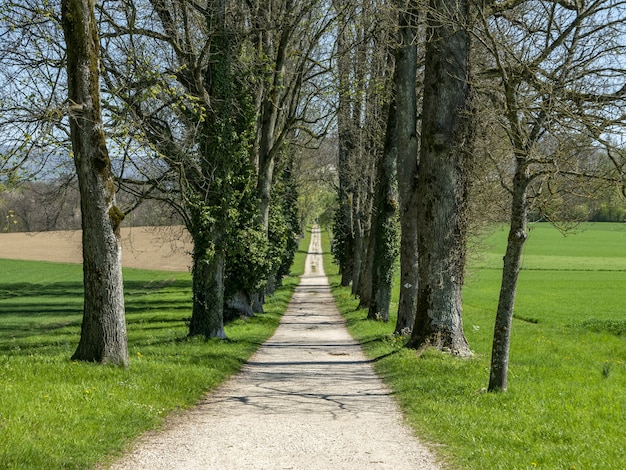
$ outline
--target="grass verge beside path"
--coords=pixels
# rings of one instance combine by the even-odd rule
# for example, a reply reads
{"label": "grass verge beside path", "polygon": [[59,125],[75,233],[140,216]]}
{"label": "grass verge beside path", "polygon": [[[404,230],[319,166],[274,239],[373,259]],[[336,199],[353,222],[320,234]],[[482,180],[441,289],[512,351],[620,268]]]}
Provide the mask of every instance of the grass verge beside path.
{"label": "grass verge beside path", "polygon": [[191,312],[191,282],[189,274],[128,269],[124,271],[130,362],[129,370],[69,361],[79,340],[82,306],[82,273],[80,265],[0,260],[0,469],[81,469],[88,468],[120,452],[132,439],[148,429],[158,427],[168,413],[192,406],[208,391],[216,387],[235,372],[275,330],[303,271],[310,234],[307,234],[295,259],[291,274],[265,305],[266,313],[247,320],[236,320],[226,326],[227,341],[187,338],[185,319]]}
{"label": "grass verge beside path", "polygon": [[[485,252],[470,266],[464,294],[464,328],[475,357],[464,361],[432,350],[417,358],[415,352],[402,348],[405,338],[391,335],[395,325],[395,315],[388,324],[366,320],[366,310],[356,310],[358,302],[343,288],[329,252],[328,239],[324,238],[325,266],[336,300],[353,336],[361,343],[369,357],[376,358],[375,367],[393,391],[409,423],[421,437],[436,444],[434,450],[455,469],[626,469],[626,336],[623,330],[626,319],[624,292],[626,285],[626,226],[617,224],[599,224],[587,227],[585,232],[564,238],[553,229],[543,223],[532,231],[521,276],[512,337],[509,391],[503,394],[484,393],[488,380],[491,344],[499,287],[501,262],[506,233],[498,232],[488,238]],[[391,311],[397,310],[397,287]]]}

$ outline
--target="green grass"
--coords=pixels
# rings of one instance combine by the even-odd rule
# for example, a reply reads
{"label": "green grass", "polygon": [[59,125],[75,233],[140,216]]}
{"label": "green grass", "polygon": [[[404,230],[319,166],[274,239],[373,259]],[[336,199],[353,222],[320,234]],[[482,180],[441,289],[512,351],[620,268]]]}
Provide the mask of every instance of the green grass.
{"label": "green grass", "polygon": [[508,392],[494,394],[483,391],[488,382],[490,353],[506,235],[505,231],[499,230],[484,240],[483,252],[473,258],[464,292],[464,323],[466,335],[474,354],[472,359],[462,360],[434,351],[428,351],[420,357],[402,347],[405,338],[392,336],[395,317],[387,324],[365,320],[367,311],[355,310],[357,303],[346,289],[338,287],[339,279],[329,257],[325,261],[340,309],[347,319],[351,332],[363,345],[369,355],[376,358],[376,368],[393,390],[409,422],[419,435],[433,443],[436,453],[456,469],[626,469],[626,337],[624,333],[626,322],[626,228],[623,224],[590,224],[582,227],[583,231],[565,237],[546,224],[538,224],[533,227],[524,256],[512,333],[511,358]]}
{"label": "green grass", "polygon": [[238,320],[226,325],[227,341],[189,339],[184,319],[190,316],[191,279],[188,273],[124,270],[130,360],[129,370],[69,361],[79,340],[82,300],[82,273],[80,265],[0,260],[0,469],[25,469],[89,468],[116,455],[135,437],[147,429],[158,427],[168,413],[189,407],[239,369],[246,360],[274,331],[304,270],[304,261],[309,240],[307,236],[296,256],[291,275],[284,280],[284,285],[266,303],[266,313],[247,320]]}

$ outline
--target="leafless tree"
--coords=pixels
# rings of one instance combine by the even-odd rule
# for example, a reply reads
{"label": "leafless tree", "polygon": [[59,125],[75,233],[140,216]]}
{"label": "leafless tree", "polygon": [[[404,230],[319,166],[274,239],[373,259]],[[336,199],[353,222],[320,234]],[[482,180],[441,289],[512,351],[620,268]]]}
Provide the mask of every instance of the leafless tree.
{"label": "leafless tree", "polygon": [[[494,159],[503,185],[511,195],[510,227],[494,333],[489,390],[506,390],[512,318],[522,250],[527,237],[528,214],[533,202],[554,200],[560,190],[591,180],[623,184],[624,165],[623,141],[616,148],[615,139],[623,135],[626,122],[626,92],[624,59],[626,51],[626,3],[622,0],[594,0],[587,2],[554,1],[548,2],[527,0],[501,3],[490,3],[480,13],[481,26],[476,35],[484,55],[492,62],[481,73],[487,80],[481,94],[488,97],[497,114],[495,132],[505,135],[509,145],[506,159]],[[591,155],[608,157],[608,164],[597,165],[585,157]]]}
{"label": "leafless tree", "polygon": [[357,2],[335,2],[335,9],[340,12],[337,31],[336,69],[338,99],[337,118],[338,140],[339,207],[335,220],[335,253],[340,265],[343,286],[352,283],[352,292],[360,298],[361,307],[369,307],[372,303],[373,296],[372,285],[374,241],[372,229],[372,212],[376,181],[376,163],[383,157],[387,116],[390,104],[393,61],[390,52],[390,38],[393,34],[392,11],[386,2]]}

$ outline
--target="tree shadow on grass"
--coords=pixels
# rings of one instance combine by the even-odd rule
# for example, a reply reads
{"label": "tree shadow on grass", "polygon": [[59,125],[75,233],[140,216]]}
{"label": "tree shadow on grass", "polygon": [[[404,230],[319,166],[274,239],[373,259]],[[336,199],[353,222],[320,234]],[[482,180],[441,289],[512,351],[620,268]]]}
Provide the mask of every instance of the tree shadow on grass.
{"label": "tree shadow on grass", "polygon": [[[0,351],[25,351],[36,352],[42,348],[58,345],[77,344],[79,338],[83,307],[83,281],[69,282],[64,281],[47,283],[9,282],[0,283]],[[153,334],[158,330],[171,329],[175,323],[184,324],[184,318],[190,313],[190,281],[149,282],[141,280],[125,281],[125,303],[129,330],[152,330]]]}
{"label": "tree shadow on grass", "polygon": [[[0,351],[13,355],[54,354],[74,348],[79,340],[83,306],[83,287],[81,281],[71,282],[29,283],[0,283]],[[188,338],[185,320],[191,315],[191,280],[180,280],[159,282],[139,280],[125,281],[125,308],[130,348],[162,347],[170,344],[179,346],[197,340]],[[259,346],[260,342],[249,339],[221,341],[223,352],[215,354],[210,352],[211,341],[201,340],[204,350],[209,345],[209,351],[194,353],[186,361],[196,362],[224,360],[240,363],[244,361],[228,352],[228,344],[239,347],[243,343],[250,343],[250,351]],[[268,297],[267,311],[284,310],[296,286],[282,286],[276,296]]]}

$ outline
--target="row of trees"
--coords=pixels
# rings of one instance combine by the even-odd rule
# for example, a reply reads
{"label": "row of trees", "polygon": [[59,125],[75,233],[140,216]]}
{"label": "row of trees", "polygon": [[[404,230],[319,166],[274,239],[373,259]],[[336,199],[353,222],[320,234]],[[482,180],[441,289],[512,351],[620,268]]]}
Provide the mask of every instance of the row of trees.
{"label": "row of trees", "polygon": [[[324,44],[333,19],[324,2],[143,0],[127,1],[61,0],[46,2],[6,0],[0,3],[2,53],[0,115],[4,185],[35,178],[43,169],[48,173],[62,172],[64,154],[71,156],[79,189],[83,235],[85,300],[82,333],[74,359],[127,365],[127,354],[121,274],[119,228],[127,214],[148,199],[167,203],[186,226],[193,240],[193,308],[188,334],[224,338],[224,308],[247,314],[262,310],[263,296],[278,284],[291,265],[300,231],[294,170],[298,146],[308,147],[324,132],[329,112],[324,93],[328,59]],[[118,200],[116,190],[124,189],[124,205]]]}
{"label": "row of trees", "polygon": [[[378,22],[369,28],[367,8],[353,10],[363,18],[348,20],[338,39],[339,109],[339,207],[334,221],[335,251],[344,285],[352,284],[353,292],[369,310],[368,317],[388,320],[390,282],[396,250],[400,252],[401,285],[396,333],[411,332],[408,348],[435,347],[462,356],[472,354],[463,333],[461,295],[469,234],[480,232],[481,224],[509,215],[510,229],[495,327],[489,390],[506,390],[509,343],[517,280],[529,217],[558,222],[584,219],[598,194],[612,199],[625,194],[626,153],[623,139],[625,120],[626,3],[620,0],[570,1],[528,0],[474,2],[463,0],[431,0],[429,5],[411,0],[376,4]],[[345,86],[341,77],[351,77]]]}
{"label": "row of trees", "polygon": [[[510,327],[520,255],[530,214],[554,221],[575,204],[580,207],[611,185],[622,188],[624,171],[624,32],[625,0],[525,0],[476,2],[468,0],[377,0],[237,1],[217,0],[51,0],[47,2],[3,0],[0,4],[2,169],[6,184],[34,177],[41,168],[56,169],[70,147],[80,190],[85,252],[85,321],[77,358],[125,364],[123,348],[107,354],[108,332],[88,333],[111,317],[119,331],[124,307],[111,297],[118,295],[119,225],[131,210],[150,198],[168,204],[190,232],[193,242],[193,310],[189,334],[223,338],[224,306],[246,314],[262,310],[263,297],[288,269],[302,221],[299,206],[327,221],[326,192],[315,187],[317,198],[299,196],[295,186],[311,184],[300,172],[308,167],[328,181],[329,165],[321,148],[337,148],[337,207],[333,219],[333,248],[345,286],[350,284],[371,318],[387,320],[394,265],[400,255],[401,285],[396,333],[411,332],[409,348],[437,347],[462,356],[472,354],[463,333],[461,296],[468,236],[488,220],[509,214],[511,226],[495,332],[491,389],[505,389]],[[87,283],[107,287],[104,291],[90,293]],[[119,203],[116,188],[133,197]]]}

